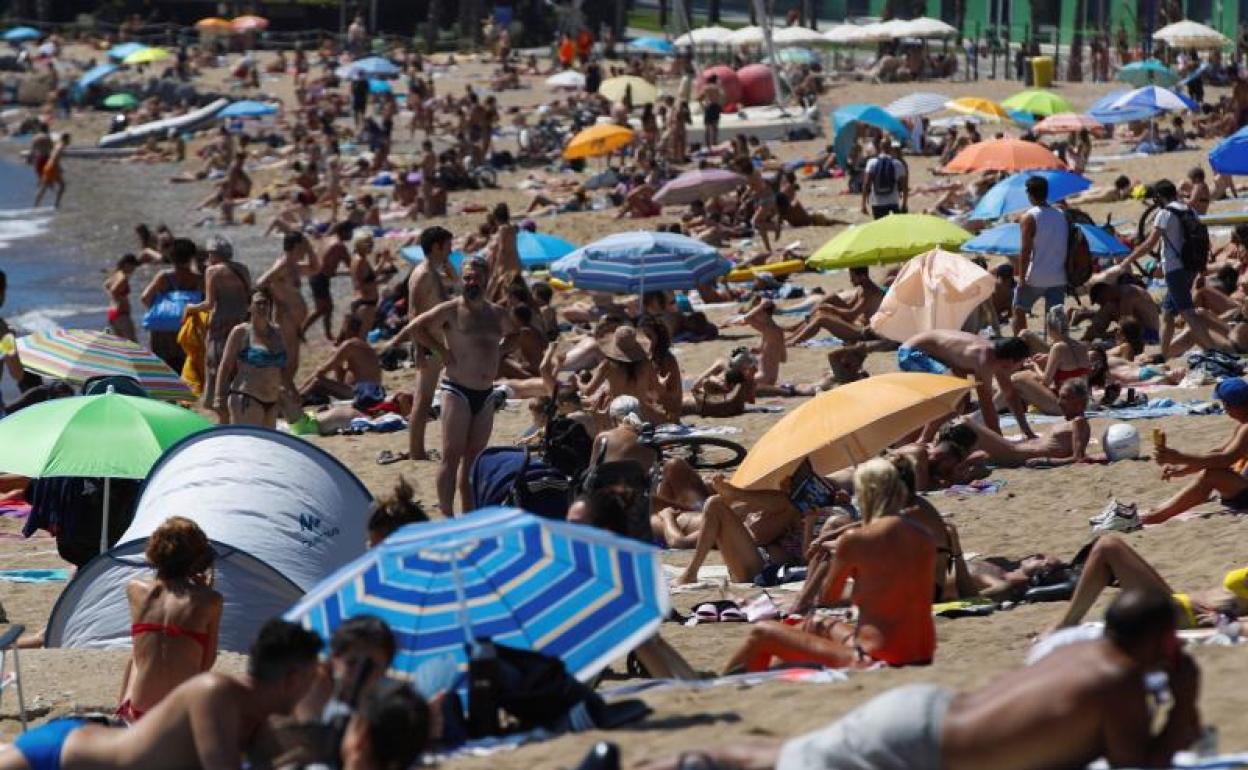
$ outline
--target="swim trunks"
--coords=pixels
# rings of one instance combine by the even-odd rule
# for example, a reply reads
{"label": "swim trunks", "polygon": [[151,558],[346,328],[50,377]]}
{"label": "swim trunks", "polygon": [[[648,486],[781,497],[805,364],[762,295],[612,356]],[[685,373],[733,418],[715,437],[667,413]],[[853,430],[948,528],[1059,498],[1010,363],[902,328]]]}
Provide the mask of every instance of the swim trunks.
{"label": "swim trunks", "polygon": [[87,720],[67,718],[54,720],[19,735],[13,745],[22,755],[32,770],[61,770],[61,755],[65,741],[72,732],[88,723]]}
{"label": "swim trunks", "polygon": [[935,685],[919,684],[896,688],[877,697],[850,712],[832,725],[789,741],[782,747],[775,770],[938,770],[941,766],[941,736],[944,717],[955,692]]}
{"label": "swim trunks", "polygon": [[445,393],[452,394],[462,399],[468,405],[473,416],[477,415],[490,401],[497,391],[493,388],[483,389],[470,388],[444,378],[437,388]]}
{"label": "swim trunks", "polygon": [[320,273],[316,273],[309,277],[308,282],[312,294],[315,299],[327,299],[331,297],[330,288],[330,277]]}
{"label": "swim trunks", "polygon": [[937,374],[947,374],[951,371],[949,367],[931,356],[924,351],[906,346],[900,346],[897,352],[898,365],[901,371]]}

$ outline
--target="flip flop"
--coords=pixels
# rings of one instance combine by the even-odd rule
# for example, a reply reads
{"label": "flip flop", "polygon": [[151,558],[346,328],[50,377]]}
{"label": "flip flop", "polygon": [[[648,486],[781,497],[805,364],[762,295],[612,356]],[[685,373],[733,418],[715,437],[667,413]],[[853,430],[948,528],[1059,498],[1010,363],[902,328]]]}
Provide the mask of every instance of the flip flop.
{"label": "flip flop", "polygon": [[699,623],[716,623],[721,621],[719,609],[716,602],[707,602],[695,606],[693,610],[693,618]]}
{"label": "flip flop", "polygon": [[745,613],[737,602],[729,600],[722,600],[714,604],[719,611],[719,622],[723,623],[734,622],[747,622],[747,617]]}
{"label": "flip flop", "polygon": [[378,465],[387,465],[409,459],[409,454],[406,452],[397,452],[390,450],[382,450],[377,454],[376,461]]}

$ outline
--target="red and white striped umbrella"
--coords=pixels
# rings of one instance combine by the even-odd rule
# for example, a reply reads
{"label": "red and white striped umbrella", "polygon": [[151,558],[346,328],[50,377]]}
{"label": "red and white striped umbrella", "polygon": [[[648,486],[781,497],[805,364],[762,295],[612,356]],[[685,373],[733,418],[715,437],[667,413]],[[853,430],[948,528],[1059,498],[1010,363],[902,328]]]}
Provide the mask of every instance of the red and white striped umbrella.
{"label": "red and white striped umbrella", "polygon": [[1094,118],[1086,114],[1066,112],[1054,114],[1042,120],[1033,126],[1032,131],[1037,134],[1048,134],[1077,132],[1085,129],[1091,131],[1103,131],[1106,127]]}
{"label": "red and white striped umbrella", "polygon": [[124,376],[136,380],[152,397],[165,400],[191,400],[193,396],[189,388],[167,364],[144,347],[133,342],[100,331],[60,329],[50,333],[34,333],[17,339],[17,352],[24,368],[35,373],[64,380],[78,385],[95,376]]}

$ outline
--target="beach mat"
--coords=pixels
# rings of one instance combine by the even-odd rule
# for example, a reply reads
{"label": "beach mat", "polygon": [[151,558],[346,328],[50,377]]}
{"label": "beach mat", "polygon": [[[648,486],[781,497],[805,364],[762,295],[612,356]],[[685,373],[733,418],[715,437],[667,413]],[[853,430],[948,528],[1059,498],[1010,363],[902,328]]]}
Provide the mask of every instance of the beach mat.
{"label": "beach mat", "polygon": [[816,684],[837,683],[847,681],[850,677],[845,671],[829,669],[809,668],[781,668],[762,672],[737,674],[699,680],[654,679],[628,683],[600,690],[600,694],[609,700],[618,697],[631,697],[643,692],[676,691],[700,691],[724,686],[739,687],[750,687],[771,682],[796,682]]}
{"label": "beach mat", "polygon": [[70,577],[68,569],[13,569],[11,570],[0,570],[0,581],[31,584],[36,583],[66,582]]}
{"label": "beach mat", "polygon": [[[703,565],[698,572],[698,582],[685,585],[672,585],[672,581],[679,577],[683,572],[683,568],[677,566],[665,564],[662,569],[669,585],[671,593],[685,593],[720,588],[726,586],[731,590],[742,592],[756,592],[760,587],[753,583],[730,583],[727,566],[721,565]],[[768,592],[799,592],[804,585],[804,581],[796,581],[767,587]]]}

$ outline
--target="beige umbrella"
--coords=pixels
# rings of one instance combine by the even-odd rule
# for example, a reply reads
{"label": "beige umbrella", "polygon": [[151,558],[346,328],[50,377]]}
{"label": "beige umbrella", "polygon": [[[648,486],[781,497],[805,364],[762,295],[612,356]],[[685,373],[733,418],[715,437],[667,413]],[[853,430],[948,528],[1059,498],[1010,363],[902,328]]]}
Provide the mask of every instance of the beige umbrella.
{"label": "beige umbrella", "polygon": [[1166,26],[1154,33],[1153,39],[1165,43],[1170,46],[1180,48],[1215,49],[1231,45],[1231,40],[1220,32],[1208,26],[1189,20],[1184,20]]}
{"label": "beige umbrella", "polygon": [[939,249],[935,249],[908,261],[898,274],[870,322],[872,330],[884,337],[901,343],[919,333],[938,329],[959,331],[973,311],[992,296],[995,282],[990,274],[964,256]]}

